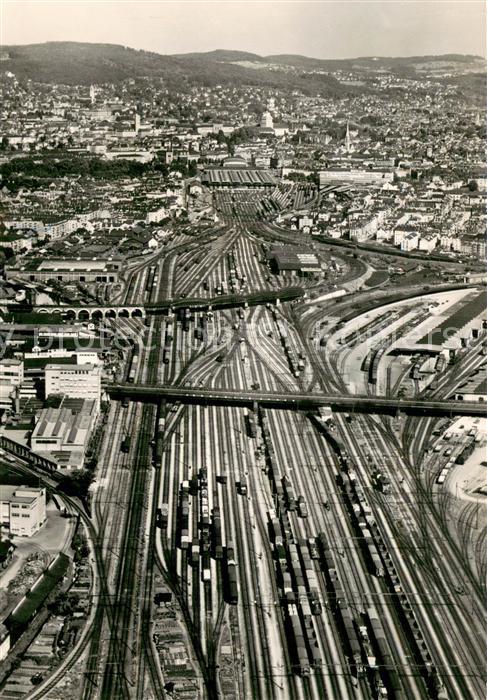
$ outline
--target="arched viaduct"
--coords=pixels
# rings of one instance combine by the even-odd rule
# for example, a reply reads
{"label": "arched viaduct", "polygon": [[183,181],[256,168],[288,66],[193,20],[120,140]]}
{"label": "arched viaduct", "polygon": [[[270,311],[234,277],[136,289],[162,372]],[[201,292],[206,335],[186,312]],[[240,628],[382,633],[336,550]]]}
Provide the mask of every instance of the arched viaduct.
{"label": "arched viaduct", "polygon": [[146,311],[143,305],[133,306],[124,305],[122,306],[94,306],[84,305],[80,306],[68,305],[45,305],[43,306],[37,306],[33,309],[36,313],[45,314],[59,313],[71,319],[80,321],[99,320],[113,318],[145,318]]}

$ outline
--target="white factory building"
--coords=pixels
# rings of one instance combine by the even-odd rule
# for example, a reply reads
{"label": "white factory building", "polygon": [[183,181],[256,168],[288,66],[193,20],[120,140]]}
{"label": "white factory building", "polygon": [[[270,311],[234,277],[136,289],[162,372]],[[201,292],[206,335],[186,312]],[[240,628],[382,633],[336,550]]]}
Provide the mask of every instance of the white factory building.
{"label": "white factory building", "polygon": [[24,365],[22,360],[16,359],[2,359],[0,362],[0,409],[12,408],[12,397],[16,389],[22,385],[24,378]]}
{"label": "white factory building", "polygon": [[99,408],[101,392],[101,367],[92,363],[78,364],[64,364],[48,363],[45,368],[45,394],[46,398],[52,395],[64,395],[70,398],[79,398],[87,400],[94,400]]}
{"label": "white factory building", "polygon": [[0,522],[4,532],[9,532],[13,535],[30,536],[36,533],[46,521],[46,492],[44,488],[29,487],[23,486],[0,485]]}

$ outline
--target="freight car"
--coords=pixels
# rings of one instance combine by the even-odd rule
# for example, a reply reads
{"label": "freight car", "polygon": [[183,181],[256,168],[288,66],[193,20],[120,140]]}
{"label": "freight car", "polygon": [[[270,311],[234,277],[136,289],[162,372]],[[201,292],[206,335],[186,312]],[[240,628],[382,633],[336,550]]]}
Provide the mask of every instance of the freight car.
{"label": "freight car", "polygon": [[233,605],[238,604],[238,590],[236,566],[234,558],[233,546],[227,545],[226,556],[227,559],[226,564],[226,574],[228,591],[228,602]]}
{"label": "freight car", "polygon": [[131,441],[131,437],[127,434],[122,441],[121,443],[121,447],[120,448],[122,452],[127,453],[130,451]]}
{"label": "freight car", "polygon": [[247,408],[244,408],[244,418],[247,434],[251,438],[256,438],[255,414]]}
{"label": "freight car", "polygon": [[376,384],[377,382],[378,369],[380,361],[385,351],[385,347],[382,347],[372,352],[370,364],[368,372],[368,379],[370,384]]}
{"label": "freight car", "polygon": [[460,453],[456,458],[455,463],[461,465],[465,463],[472,453],[475,447],[475,439],[472,439],[463,449]]}
{"label": "freight car", "polygon": [[168,523],[169,507],[167,503],[162,503],[160,508],[157,509],[156,518],[156,525],[162,529],[167,528]]}
{"label": "freight car", "polygon": [[138,347],[134,345],[132,352],[130,363],[130,367],[128,372],[127,381],[130,383],[135,383],[136,375],[138,367],[139,360]]}
{"label": "freight car", "polygon": [[240,495],[246,495],[247,493],[247,482],[246,478],[243,474],[238,477],[237,476],[236,484]]}
{"label": "freight car", "polygon": [[366,612],[368,627],[371,632],[371,641],[379,661],[379,672],[385,686],[393,698],[397,699],[405,697],[402,691],[402,686],[393,655],[382,624],[376,611],[369,607]]}
{"label": "freight car", "polygon": [[308,510],[307,505],[303,496],[301,494],[298,498],[298,513],[301,518],[306,518],[308,515]]}
{"label": "freight car", "polygon": [[307,634],[301,623],[296,605],[292,604],[287,606],[287,624],[289,632],[288,640],[289,642],[289,649],[292,661],[293,670],[301,676],[307,676],[310,672],[310,667],[306,643]]}

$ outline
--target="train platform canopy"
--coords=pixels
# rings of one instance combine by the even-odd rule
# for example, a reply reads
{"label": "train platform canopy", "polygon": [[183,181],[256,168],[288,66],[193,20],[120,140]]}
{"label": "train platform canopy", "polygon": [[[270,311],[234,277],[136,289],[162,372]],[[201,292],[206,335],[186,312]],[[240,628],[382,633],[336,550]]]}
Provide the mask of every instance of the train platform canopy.
{"label": "train platform canopy", "polygon": [[278,185],[278,179],[272,171],[268,170],[253,169],[233,168],[218,168],[216,169],[207,169],[202,176],[202,182],[209,187],[231,187],[235,188],[244,187],[272,187]]}

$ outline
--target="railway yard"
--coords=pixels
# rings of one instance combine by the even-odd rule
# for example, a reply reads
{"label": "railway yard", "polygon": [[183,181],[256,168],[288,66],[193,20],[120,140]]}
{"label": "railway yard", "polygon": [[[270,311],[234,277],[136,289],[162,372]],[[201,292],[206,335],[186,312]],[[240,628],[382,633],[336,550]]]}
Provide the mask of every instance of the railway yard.
{"label": "railway yard", "polygon": [[[468,476],[455,476],[486,445],[485,419],[448,416],[333,412],[325,407],[299,411],[281,408],[178,402],[155,396],[152,402],[112,398],[86,523],[96,584],[93,614],[83,642],[47,686],[40,685],[31,697],[50,697],[62,673],[79,675],[79,698],[255,698],[281,700],[335,698],[447,699],[484,697],[485,579],[487,563],[485,490],[468,488]],[[360,291],[348,284],[367,270],[349,251],[331,251],[317,244],[321,273],[297,278],[272,273],[266,257],[268,246],[294,243],[293,236],[259,220],[269,204],[259,191],[229,190],[213,195],[222,221],[208,235],[176,237],[161,255],[128,268],[120,303],[148,306],[178,298],[178,305],[144,317],[101,321],[125,342],[123,373],[115,379],[122,385],[152,385],[248,392],[317,393],[396,398],[452,399],[471,376],[485,371],[486,320],[471,311],[461,321],[457,342],[437,347],[419,342],[480,296],[482,289],[466,284],[455,289],[393,288]],[[274,292],[277,301],[248,304],[248,294]],[[300,296],[279,299],[280,290],[299,286]],[[210,300],[232,295],[227,308],[214,306]],[[184,305],[184,299],[204,300],[196,309]]]}

